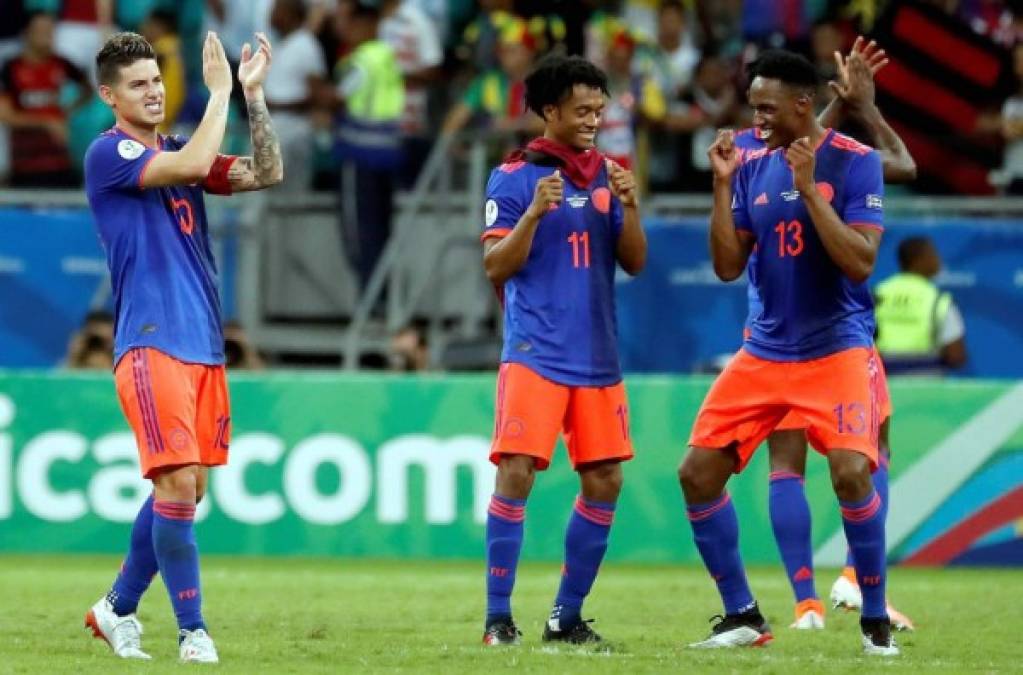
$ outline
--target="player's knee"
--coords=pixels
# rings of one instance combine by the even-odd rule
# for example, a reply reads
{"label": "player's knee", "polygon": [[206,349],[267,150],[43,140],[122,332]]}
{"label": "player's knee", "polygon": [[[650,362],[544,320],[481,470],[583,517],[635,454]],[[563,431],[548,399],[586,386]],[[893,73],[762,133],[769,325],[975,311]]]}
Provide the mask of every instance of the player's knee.
{"label": "player's knee", "polygon": [[833,487],[838,498],[843,501],[858,501],[868,496],[873,487],[868,464],[865,457],[862,462],[856,461],[848,461],[831,464],[831,475]]}
{"label": "player's knee", "polygon": [[535,462],[532,457],[521,455],[503,457],[498,466],[497,481],[498,490],[501,494],[515,498],[525,498],[530,493],[535,474]]}
{"label": "player's knee", "polygon": [[702,501],[704,497],[712,491],[711,478],[707,471],[701,469],[697,460],[690,453],[683,461],[678,470],[678,477],[680,485],[687,499]]}
{"label": "player's knee", "polygon": [[623,473],[619,462],[611,462],[597,465],[581,471],[584,493],[592,496],[603,501],[615,501],[620,493],[623,483]]}
{"label": "player's knee", "polygon": [[198,473],[198,467],[192,466],[187,466],[171,470],[160,474],[156,480],[158,492],[162,493],[163,498],[186,503],[197,503],[199,478]]}

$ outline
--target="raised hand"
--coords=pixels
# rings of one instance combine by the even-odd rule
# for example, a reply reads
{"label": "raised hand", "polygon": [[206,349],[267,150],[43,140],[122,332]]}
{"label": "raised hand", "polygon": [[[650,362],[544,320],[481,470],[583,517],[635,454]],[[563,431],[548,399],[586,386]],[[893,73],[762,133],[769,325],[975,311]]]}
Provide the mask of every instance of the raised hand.
{"label": "raised hand", "polygon": [[240,63],[238,69],[238,80],[247,91],[262,86],[270,67],[272,56],[271,46],[265,34],[257,32],[258,47],[254,54],[249,43],[243,44]]}
{"label": "raised hand", "polygon": [[620,202],[624,207],[634,207],[638,205],[636,182],[632,172],[624,168],[612,160],[608,159],[606,165],[609,178],[609,186],[612,193]]}
{"label": "raised hand", "polygon": [[229,94],[232,88],[232,78],[228,61],[222,45],[216,34],[212,31],[207,34],[203,47],[203,75],[204,81],[211,94]]}
{"label": "raised hand", "polygon": [[730,129],[720,129],[714,142],[708,150],[708,154],[715,179],[730,180],[739,165],[739,155],[734,146],[734,131]]}
{"label": "raised hand", "polygon": [[538,219],[546,215],[549,210],[556,207],[563,199],[563,180],[560,175],[560,170],[556,170],[551,175],[543,177],[536,182],[533,200],[526,212]]}
{"label": "raised hand", "polygon": [[815,166],[815,156],[813,147],[807,137],[802,137],[793,142],[786,150],[785,157],[787,162],[793,173],[793,186],[801,193],[805,195],[815,190],[814,172]]}
{"label": "raised hand", "polygon": [[871,41],[865,45],[862,37],[858,36],[848,56],[844,58],[837,50],[834,55],[839,79],[829,82],[829,87],[848,105],[853,108],[862,108],[873,104],[875,92],[873,77],[890,62],[884,50],[879,48],[875,42]]}

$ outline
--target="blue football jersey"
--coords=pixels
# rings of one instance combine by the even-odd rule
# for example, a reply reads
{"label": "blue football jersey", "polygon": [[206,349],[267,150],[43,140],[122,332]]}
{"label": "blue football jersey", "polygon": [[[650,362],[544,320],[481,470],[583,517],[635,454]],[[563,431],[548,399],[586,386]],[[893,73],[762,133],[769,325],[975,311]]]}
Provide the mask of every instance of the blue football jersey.
{"label": "blue football jersey", "polygon": [[[734,178],[733,214],[736,228],[752,233],[756,241],[755,255],[749,261],[751,303],[747,349],[760,358],[781,361],[810,360],[848,348],[872,346],[874,329],[872,296],[866,283],[854,283],[837,268],[824,248],[800,196],[792,184],[792,173],[780,148],[767,153],[766,148],[749,151]],[[846,225],[882,229],[883,179],[881,160],[877,152],[844,135],[828,130],[816,150],[815,179],[818,191],[826,197]]]}
{"label": "blue football jersey", "polygon": [[150,161],[161,151],[177,151],[187,142],[179,136],[158,137],[158,149],[152,149],[115,127],[94,139],[85,156],[84,165],[86,193],[107,258],[113,292],[115,320],[114,364],[131,348],[152,347],[184,362],[215,365],[225,362],[217,270],[209,241],[208,224],[204,207],[204,188],[226,194],[230,188],[201,185],[141,188],[142,177]]}
{"label": "blue football jersey", "polygon": [[[553,382],[574,386],[609,386],[622,380],[618,354],[614,283],[616,264],[615,248],[623,225],[623,206],[610,192],[606,167],[602,168],[588,189],[581,189],[564,178],[563,202],[540,219],[526,264],[503,285],[505,330],[502,361],[521,363]],[[532,202],[536,181],[553,173],[556,167],[519,161],[503,164],[492,172],[486,190],[484,238],[508,235]]]}

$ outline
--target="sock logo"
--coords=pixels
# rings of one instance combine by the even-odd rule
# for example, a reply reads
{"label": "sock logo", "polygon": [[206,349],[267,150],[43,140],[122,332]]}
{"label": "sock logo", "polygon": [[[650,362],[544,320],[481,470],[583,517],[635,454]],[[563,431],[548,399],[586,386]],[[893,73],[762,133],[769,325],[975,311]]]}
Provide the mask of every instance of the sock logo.
{"label": "sock logo", "polygon": [[793,575],[793,580],[797,582],[810,580],[813,579],[813,572],[805,566],[803,566]]}
{"label": "sock logo", "polygon": [[177,598],[180,600],[190,600],[196,598],[199,594],[198,589],[194,588],[189,588],[181,591],[177,593]]}
{"label": "sock logo", "polygon": [[870,586],[876,586],[880,585],[881,581],[881,575],[874,575],[872,576],[865,576],[861,577],[860,582],[861,585]]}
{"label": "sock logo", "polygon": [[497,567],[490,567],[489,572],[491,576],[503,578],[509,575],[509,568]]}

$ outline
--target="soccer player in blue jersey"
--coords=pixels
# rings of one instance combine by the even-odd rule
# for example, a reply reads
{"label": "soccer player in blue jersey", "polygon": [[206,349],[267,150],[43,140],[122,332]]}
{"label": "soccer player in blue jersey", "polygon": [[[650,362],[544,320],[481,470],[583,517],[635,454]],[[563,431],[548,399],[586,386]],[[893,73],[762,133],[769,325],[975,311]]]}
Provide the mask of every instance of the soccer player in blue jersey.
{"label": "soccer player in blue jersey", "polygon": [[786,51],[767,51],[757,60],[749,93],[756,127],[768,150],[740,165],[732,131],[721,131],[709,152],[714,174],[714,200],[711,217],[710,246],[714,270],[723,281],[740,277],[756,246],[755,273],[763,308],[750,324],[750,336],[711,388],[701,406],[679,474],[696,545],[722,596],[726,614],[707,639],[692,646],[709,648],[763,645],[774,638],[749,588],[738,550],[738,524],[735,510],[724,488],[731,474],[744,469],[756,448],[791,411],[805,420],[808,442],[827,457],[847,536],[863,591],[862,645],[866,654],[898,655],[885,608],[885,544],[883,510],[870,476],[878,461],[877,363],[873,350],[873,309],[867,280],[872,272],[882,231],[883,178],[880,155],[872,149],[818,124],[813,103],[819,76],[804,57]]}
{"label": "soccer player in blue jersey", "polygon": [[559,432],[563,434],[573,467],[579,475],[580,489],[568,524],[561,584],[542,635],[543,641],[582,644],[602,641],[581,616],[582,603],[590,591],[604,556],[622,480],[621,462],[633,457],[625,392],[618,358],[614,289],[615,266],[634,276],[645,265],[646,241],[641,225],[635,180],[630,172],[603,157],[593,146],[608,96],[606,74],[581,57],[551,57],[540,63],[525,81],[527,106],[544,120],[544,133],[492,172],[485,193],[484,265],[488,278],[501,290],[505,313],[504,347],[497,385],[496,417],[491,459],[499,468],[486,526],[487,565],[484,645],[519,644],[510,602],[522,540],[526,501],[538,471],[548,467]]}
{"label": "soccer player in blue jersey", "polygon": [[[796,600],[794,629],[824,629],[824,608],[815,589],[810,510],[804,493],[804,482],[807,447],[804,421],[796,413],[789,413],[768,438],[770,470],[769,508],[773,531]],[[916,174],[916,165],[901,138],[886,122],[874,102],[873,76],[888,63],[885,52],[872,41],[868,43],[859,36],[846,57],[836,52],[838,79],[829,84],[836,95],[818,118],[823,127],[837,127],[846,114],[862,127],[881,156],[885,181],[892,183],[912,181]],[[880,426],[879,441],[879,464],[872,477],[886,514],[888,498],[889,433],[891,408],[883,366],[879,360],[878,394]],[[862,606],[862,601],[850,551],[843,572],[832,586],[831,601],[834,606],[857,610]],[[741,160],[767,151],[756,127],[736,132],[735,145]],[[749,323],[762,309],[755,277],[751,275],[749,287]],[[887,609],[893,628],[910,631],[914,626],[909,618],[888,604]],[[748,274],[756,268],[754,251],[748,266]]]}
{"label": "soccer player in blue jersey", "polygon": [[218,656],[202,615],[198,555],[193,526],[195,509],[206,488],[208,467],[227,463],[230,418],[216,268],[210,245],[202,192],[220,194],[261,189],[280,182],[283,176],[280,147],[270,121],[262,89],[271,61],[271,45],[260,33],[256,51],[245,45],[237,75],[247,104],[253,149],[251,158],[220,155],[233,79],[222,45],[214,33],[207,34],[203,48],[203,76],[210,95],[205,114],[191,139],[157,134],[157,125],[164,120],[164,87],[153,49],[139,34],[121,32],[110,37],[96,56],[100,97],[113,109],[117,125],[97,138],[88,149],[84,162],[86,190],[109,266],[115,306],[115,381],[120,404],[136,436],[143,475],[153,483],[153,492],[140,509],[132,530],[129,552],[112,587],[86,614],[86,625],[121,658],[150,659],[141,646],[142,629],[135,612],[141,597],[159,570],[177,619],[180,660],[187,662],[218,662]]}

